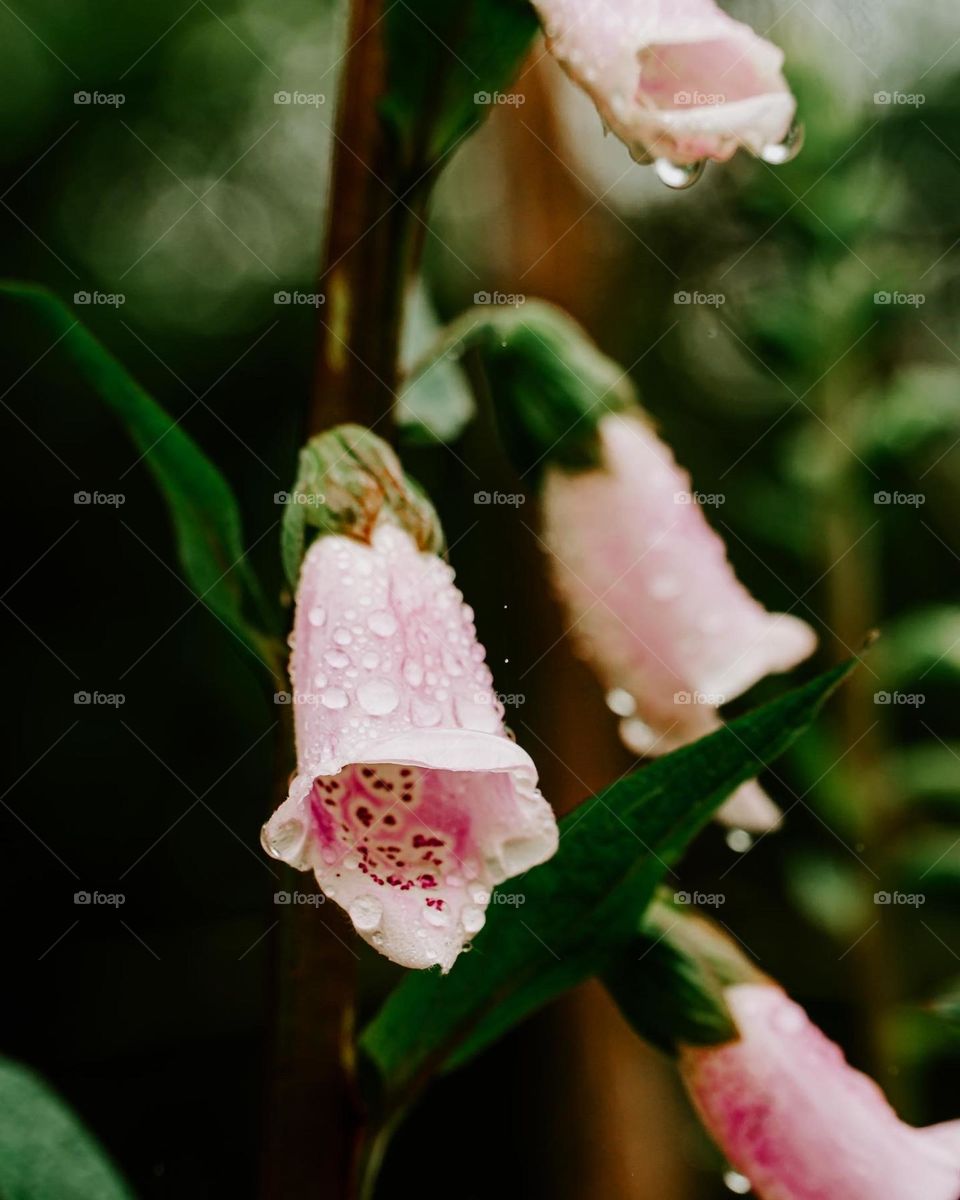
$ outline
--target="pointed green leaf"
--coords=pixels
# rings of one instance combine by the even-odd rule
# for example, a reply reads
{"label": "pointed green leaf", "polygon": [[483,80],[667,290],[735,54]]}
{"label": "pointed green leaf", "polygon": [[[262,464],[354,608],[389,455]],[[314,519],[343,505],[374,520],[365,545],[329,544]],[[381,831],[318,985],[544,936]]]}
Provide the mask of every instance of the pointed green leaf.
{"label": "pointed green leaf", "polygon": [[42,288],[15,283],[1,283],[0,299],[15,304],[48,338],[53,336],[52,352],[65,357],[76,374],[123,423],[161,489],[171,514],[179,556],[188,582],[196,594],[249,649],[278,675],[278,648],[264,627],[273,624],[258,582],[247,559],[238,504],[229,483],[188,434],[141,387],[56,296]]}
{"label": "pointed green leaf", "polygon": [[401,1091],[429,1073],[462,1063],[553,996],[608,965],[612,956],[634,938],[638,919],[664,872],[730,793],[783,751],[813,719],[826,698],[853,666],[846,663],[730,724],[714,734],[658,760],[589,799],[561,822],[560,848],[552,860],[504,886],[501,897],[513,896],[514,903],[491,903],[485,928],[447,976],[427,971],[408,974],[361,1036],[361,1045],[388,1091]]}

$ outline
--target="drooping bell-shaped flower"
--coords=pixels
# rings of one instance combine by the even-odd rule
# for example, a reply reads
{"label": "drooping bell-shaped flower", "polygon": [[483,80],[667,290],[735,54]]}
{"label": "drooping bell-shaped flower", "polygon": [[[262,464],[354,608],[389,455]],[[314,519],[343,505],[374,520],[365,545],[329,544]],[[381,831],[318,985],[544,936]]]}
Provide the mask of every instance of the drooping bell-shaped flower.
{"label": "drooping bell-shaped flower", "polygon": [[604,122],[640,161],[658,161],[664,181],[683,187],[684,175],[669,168],[688,167],[708,159],[727,161],[741,145],[772,162],[783,162],[800,146],[790,144],[795,101],[782,74],[783,53],[744,24],[731,18],[711,0],[600,0],[596,4],[577,0],[533,0],[545,28],[547,45],[569,76],[592,97]]}
{"label": "drooping bell-shaped flower", "polygon": [[[716,730],[722,724],[717,710],[768,674],[788,670],[812,653],[817,642],[811,627],[793,615],[768,613],[735,578],[722,540],[709,525],[691,488],[689,476],[678,467],[671,452],[639,414],[607,413],[598,422],[600,465],[587,470],[568,470],[554,463],[545,471],[542,495],[544,540],[551,552],[551,572],[570,619],[569,633],[608,688],[608,705],[622,717],[620,729],[624,742],[638,755],[660,755]],[[722,818],[752,829],[776,824],[777,809],[754,782],[737,791],[721,812]]]}
{"label": "drooping bell-shaped flower", "polygon": [[[320,462],[318,493],[350,494],[334,521],[327,510],[313,523],[364,532],[362,537],[330,532],[314,540],[303,561],[297,590],[291,664],[298,767],[287,798],[263,829],[263,843],[268,852],[302,870],[312,869],[325,895],[345,908],[360,935],[392,960],[409,967],[451,966],[462,948],[482,926],[493,886],[551,857],[558,843],[554,814],[537,789],[537,771],[528,754],[508,736],[469,609],[454,584],[452,568],[424,545],[436,539],[424,529],[424,498],[407,489],[395,458],[384,444],[365,432],[360,445],[377,453],[357,454],[343,467],[342,446],[316,438],[313,463]],[[382,487],[383,463],[390,467],[392,488],[407,498],[386,503]],[[407,501],[416,510],[413,524],[404,515]]]}
{"label": "drooping bell-shaped flower", "polygon": [[741,983],[726,989],[725,998],[739,1032],[739,1039],[712,1046],[681,1046],[679,1058],[683,1079],[706,1127],[735,1168],[748,1179],[760,1200],[955,1200],[960,1196],[960,1121],[918,1130],[901,1121],[873,1080],[848,1065],[840,1048],[814,1026],[803,1009],[774,984]]}

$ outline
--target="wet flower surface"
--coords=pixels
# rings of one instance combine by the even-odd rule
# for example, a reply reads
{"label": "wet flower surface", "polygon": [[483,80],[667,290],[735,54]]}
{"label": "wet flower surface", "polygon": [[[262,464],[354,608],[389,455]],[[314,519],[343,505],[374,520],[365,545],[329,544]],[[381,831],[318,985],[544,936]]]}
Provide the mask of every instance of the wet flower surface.
{"label": "wet flower surface", "polygon": [[681,1052],[681,1068],[687,1087],[705,1124],[722,1149],[763,1200],[953,1200],[960,1194],[960,1122],[918,1130],[901,1121],[873,1080],[848,1065],[840,1048],[814,1026],[803,1009],[773,984],[739,984],[727,989],[726,998],[740,1032],[739,1040],[714,1047],[685,1047]]}
{"label": "wet flower surface", "polygon": [[267,851],[302,869],[312,869],[326,895],[346,909],[358,932],[387,956],[408,967],[451,966],[463,946],[482,926],[493,886],[551,856],[557,845],[553,813],[538,791],[536,769],[526,752],[507,736],[469,607],[453,584],[453,571],[436,555],[418,550],[408,532],[381,522],[369,543],[337,535],[318,538],[304,560],[298,596],[291,663],[299,766],[288,798],[263,830]]}
{"label": "wet flower surface", "polygon": [[721,10],[712,0],[605,0],[589,5],[573,0],[537,0],[536,6],[543,20],[548,47],[570,77],[591,96],[606,126],[622,139],[638,161],[654,161],[664,183],[682,187],[696,178],[696,168],[708,159],[726,161],[742,146],[772,162],[784,161],[793,151],[788,142],[796,105],[781,71],[783,55],[779,49]]}

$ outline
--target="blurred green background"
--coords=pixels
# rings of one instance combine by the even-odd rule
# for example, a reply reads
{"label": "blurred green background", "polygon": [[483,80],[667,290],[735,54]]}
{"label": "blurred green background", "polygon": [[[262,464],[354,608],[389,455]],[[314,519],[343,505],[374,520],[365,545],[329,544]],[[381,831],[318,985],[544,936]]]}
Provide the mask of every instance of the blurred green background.
{"label": "blurred green background", "polygon": [[[734,10],[784,47],[808,135],[802,155],[778,170],[742,155],[684,194],[669,193],[616,142],[537,46],[513,91],[523,102],[500,106],[448,164],[434,203],[424,274],[436,313],[451,318],[483,291],[545,297],[565,305],[626,368],[700,492],[723,498],[707,510],[744,582],[769,607],[805,617],[821,634],[821,663],[858,651],[870,629],[884,632],[853,683],[766,784],[788,814],[785,830],[752,846],[711,830],[683,864],[682,886],[726,897],[718,917],[918,1123],[954,1116],[960,889],[960,533],[960,349],[958,342],[960,47],[947,6],[755,3]],[[78,1108],[145,1198],[254,1195],[278,879],[256,840],[270,803],[275,721],[260,667],[180,582],[163,505],[131,443],[58,363],[56,348],[29,341],[12,312],[4,318],[4,484],[10,548],[3,605],[9,679],[2,845],[6,956],[0,1051],[40,1068]],[[345,12],[326,2],[0,4],[2,221],[6,277],[42,282],[58,293],[219,463],[241,496],[253,563],[278,593],[278,494],[290,485],[308,399],[317,310],[275,296],[315,290]],[[589,988],[433,1091],[389,1158],[381,1194],[390,1196],[424,1166],[480,1198],[519,1178],[526,1196],[721,1196],[721,1166],[654,1057],[635,1054],[613,1011]],[[527,697],[512,723],[541,768],[545,793],[563,809],[629,767],[595,681],[572,657],[545,585],[530,503],[523,511],[476,507],[474,491],[517,488],[487,429],[473,427],[450,448],[410,447],[408,462],[436,501],[500,691]],[[74,904],[82,890],[124,893],[119,911]],[[76,692],[121,693],[120,707],[76,704]],[[122,494],[120,507],[76,504],[76,492]],[[470,403],[455,373],[446,400],[453,411]],[[740,707],[782,685],[767,680]]]}

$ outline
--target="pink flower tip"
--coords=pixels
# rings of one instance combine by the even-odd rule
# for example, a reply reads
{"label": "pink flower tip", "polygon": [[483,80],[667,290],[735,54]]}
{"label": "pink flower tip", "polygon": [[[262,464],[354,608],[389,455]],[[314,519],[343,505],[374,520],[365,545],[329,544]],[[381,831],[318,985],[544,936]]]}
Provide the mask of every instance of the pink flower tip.
{"label": "pink flower tip", "polygon": [[[718,710],[768,674],[788,670],[812,653],[817,643],[813,629],[793,615],[768,613],[736,579],[720,537],[710,526],[687,475],[641,415],[607,413],[598,424],[604,465],[597,469],[571,472],[552,465],[546,473],[543,495],[544,532],[556,588],[568,611],[571,632],[584,658],[596,669],[608,691],[608,705],[620,718],[624,744],[639,755],[659,755],[700,738],[722,726]],[[754,782],[736,792],[720,815],[726,820],[753,830],[776,825],[778,810]]]}
{"label": "pink flower tip", "polygon": [[741,983],[728,988],[724,994],[741,1036],[720,1046],[682,1046],[679,1061],[684,1081],[703,1122],[733,1166],[747,1178],[760,1200],[956,1200],[960,1193],[960,1121],[918,1130],[901,1121],[873,1080],[848,1065],[841,1050],[810,1021],[805,1011],[774,984]]}
{"label": "pink flower tip", "polygon": [[325,895],[344,908],[360,936],[395,962],[415,969],[439,964],[445,972],[482,925],[493,887],[552,856],[558,844],[554,814],[537,789],[537,771],[529,755],[508,736],[469,609],[453,583],[453,571],[435,554],[419,550],[408,532],[381,520],[369,543],[335,534],[316,539],[304,559],[298,589],[291,664],[298,760],[288,797],[263,828],[263,843],[268,853],[302,870],[312,869]]}
{"label": "pink flower tip", "polygon": [[[783,53],[744,24],[731,18],[711,0],[604,0],[592,4],[574,0],[533,0],[544,24],[548,47],[571,78],[591,96],[605,124],[626,144],[635,159],[687,166],[711,159],[725,162],[742,146],[772,162],[784,162],[800,146],[789,144],[796,104],[782,73]],[[673,176],[666,170],[661,176],[669,183]]]}

